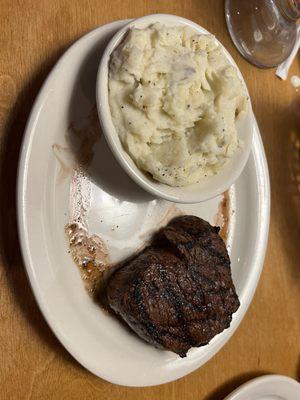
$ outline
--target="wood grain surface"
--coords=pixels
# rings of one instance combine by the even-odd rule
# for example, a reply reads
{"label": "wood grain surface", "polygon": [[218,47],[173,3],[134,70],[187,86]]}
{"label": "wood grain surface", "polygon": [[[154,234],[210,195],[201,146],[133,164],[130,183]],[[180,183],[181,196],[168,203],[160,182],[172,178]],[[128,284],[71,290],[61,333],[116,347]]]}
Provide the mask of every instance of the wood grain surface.
{"label": "wood grain surface", "polygon": [[[284,374],[300,379],[300,243],[299,237],[300,219],[300,95],[291,84],[289,80],[284,82],[275,77],[274,70],[260,70],[248,64],[238,53],[232,45],[225,26],[223,0],[37,0],[0,0],[1,41],[0,50],[0,137],[1,143],[0,198],[1,202],[0,237],[1,262],[0,281],[0,398],[5,400],[26,399],[104,399],[194,399],[215,400],[222,399],[240,384],[253,377],[269,373]],[[70,45],[89,30],[113,20],[139,16],[157,12],[177,14],[191,19],[216,34],[233,56],[245,77],[263,138],[270,170],[272,197],[272,206],[269,244],[263,272],[253,301],[245,318],[228,344],[211,360],[199,370],[173,383],[151,388],[126,388],[113,385],[94,376],[80,366],[59,343],[46,324],[35,302],[25,274],[19,247],[16,227],[15,190],[18,160],[25,124],[35,97],[52,66]],[[293,64],[290,74],[300,74],[299,58]]]}

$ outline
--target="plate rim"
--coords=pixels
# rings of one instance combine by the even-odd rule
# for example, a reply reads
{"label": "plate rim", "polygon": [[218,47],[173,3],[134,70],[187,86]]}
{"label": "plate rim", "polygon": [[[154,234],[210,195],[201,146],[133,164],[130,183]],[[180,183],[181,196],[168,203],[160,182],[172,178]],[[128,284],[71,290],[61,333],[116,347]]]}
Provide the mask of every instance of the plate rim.
{"label": "plate rim", "polygon": [[[17,175],[17,216],[19,240],[26,273],[30,283],[32,291],[38,306],[49,327],[60,342],[71,355],[75,359],[88,370],[97,376],[110,382],[120,385],[125,385],[116,379],[106,375],[102,369],[101,374],[89,365],[77,352],[76,347],[70,345],[54,322],[54,319],[48,311],[35,276],[35,271],[33,259],[31,257],[26,219],[26,195],[28,172],[28,159],[30,155],[34,135],[35,125],[40,113],[47,87],[54,73],[59,70],[71,51],[72,51],[84,41],[106,27],[116,27],[122,23],[128,23],[128,19],[114,21],[98,26],[75,41],[64,53],[58,60],[45,79],[34,102],[26,124],[21,149]],[[257,177],[261,185],[258,185],[259,199],[264,199],[261,211],[262,219],[263,223],[258,224],[259,229],[257,235],[256,251],[255,260],[251,263],[255,266],[250,273],[255,279],[248,278],[251,284],[248,285],[243,297],[248,299],[240,302],[244,306],[239,319],[235,324],[234,328],[226,338],[211,354],[209,358],[204,361],[203,365],[217,353],[225,344],[236,330],[243,318],[251,302],[257,286],[263,266],[266,251],[267,247],[270,215],[270,186],[268,168],[261,137],[256,123],[251,152],[253,153],[255,163],[260,165],[260,169],[255,170],[260,173]],[[153,386],[172,381],[186,375],[186,373],[172,379],[166,379],[161,382],[147,385],[132,384],[126,386]]]}
{"label": "plate rim", "polygon": [[300,384],[294,379],[288,376],[275,374],[266,374],[252,379],[248,381],[241,385],[228,395],[224,400],[244,400],[250,396],[255,396],[255,398],[259,398],[256,396],[279,396],[283,400],[292,400],[297,398],[300,394]]}

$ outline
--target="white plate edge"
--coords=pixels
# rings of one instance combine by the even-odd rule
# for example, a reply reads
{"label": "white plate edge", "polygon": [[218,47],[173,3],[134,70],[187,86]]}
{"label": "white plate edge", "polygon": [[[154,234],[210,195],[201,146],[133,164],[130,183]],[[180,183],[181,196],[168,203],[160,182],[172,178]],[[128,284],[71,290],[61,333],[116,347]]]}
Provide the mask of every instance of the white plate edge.
{"label": "white plate edge", "polygon": [[[249,396],[255,395],[255,398],[260,399],[256,396],[279,396],[284,400],[292,400],[291,396],[287,397],[282,397],[283,393],[280,389],[285,387],[285,392],[289,389],[289,394],[295,395],[294,399],[300,395],[300,385],[297,381],[292,378],[287,376],[274,374],[268,375],[263,375],[246,382],[237,388],[223,400],[245,400],[250,398]],[[271,390],[267,389],[268,393],[267,394],[265,388],[269,386],[269,385],[273,385]],[[279,388],[281,384],[281,388]],[[284,394],[288,395],[288,393]]]}

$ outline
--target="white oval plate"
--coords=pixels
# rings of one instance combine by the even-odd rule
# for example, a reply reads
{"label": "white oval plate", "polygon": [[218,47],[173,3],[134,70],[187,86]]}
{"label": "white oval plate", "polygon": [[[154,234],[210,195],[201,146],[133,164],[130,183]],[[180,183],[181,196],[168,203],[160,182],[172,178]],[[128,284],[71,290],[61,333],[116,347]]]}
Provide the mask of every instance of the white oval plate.
{"label": "white oval plate", "polygon": [[[95,85],[98,66],[102,51],[109,38],[128,21],[117,21],[94,30],[76,42],[63,56],[48,77],[35,103],[27,125],[19,167],[18,188],[18,217],[21,246],[27,273],[38,304],[52,330],[68,351],[85,367],[96,375],[113,383],[130,386],[144,386],[157,385],[177,379],[191,372],[206,362],[226,343],[241,321],[252,299],[262,268],[268,236],[270,201],[268,170],[259,131],[256,125],[251,155],[244,172],[230,191],[230,202],[234,212],[230,219],[229,230],[229,249],[232,262],[233,279],[241,302],[240,308],[234,315],[230,328],[218,335],[206,346],[190,350],[187,357],[183,359],[170,352],[158,350],[147,344],[96,305],[84,289],[79,273],[68,252],[68,243],[63,228],[68,222],[70,185],[73,170],[67,159],[72,159],[72,147],[70,143],[70,122],[84,124],[89,120],[88,116],[95,103]],[[116,262],[131,254],[140,246],[151,230],[155,229],[174,205],[166,201],[153,199],[129,178],[114,159],[103,137],[94,146],[94,157],[89,169],[91,200],[88,216],[89,229],[106,239],[112,262]],[[200,204],[179,205],[183,211],[203,217],[213,223],[220,197]]]}
{"label": "white oval plate", "polygon": [[293,379],[286,376],[280,375],[266,375],[253,379],[246,383],[242,385],[229,395],[225,400],[248,400],[252,399],[259,400],[300,400],[300,384]]}

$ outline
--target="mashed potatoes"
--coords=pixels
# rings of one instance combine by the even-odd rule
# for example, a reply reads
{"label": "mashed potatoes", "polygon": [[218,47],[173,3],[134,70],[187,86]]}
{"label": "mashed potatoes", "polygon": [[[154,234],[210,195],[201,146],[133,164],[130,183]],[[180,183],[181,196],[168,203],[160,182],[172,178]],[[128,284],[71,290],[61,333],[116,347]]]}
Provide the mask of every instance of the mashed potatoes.
{"label": "mashed potatoes", "polygon": [[234,67],[230,66],[222,50],[210,35],[200,35],[186,27],[168,27],[157,23],[145,29],[131,29],[123,42],[113,53],[111,57],[109,80],[109,100],[114,124],[124,147],[139,168],[150,173],[154,179],[172,186],[182,186],[197,182],[204,177],[215,174],[234,153],[239,145],[235,124],[236,117],[247,106],[245,91]]}

